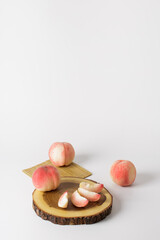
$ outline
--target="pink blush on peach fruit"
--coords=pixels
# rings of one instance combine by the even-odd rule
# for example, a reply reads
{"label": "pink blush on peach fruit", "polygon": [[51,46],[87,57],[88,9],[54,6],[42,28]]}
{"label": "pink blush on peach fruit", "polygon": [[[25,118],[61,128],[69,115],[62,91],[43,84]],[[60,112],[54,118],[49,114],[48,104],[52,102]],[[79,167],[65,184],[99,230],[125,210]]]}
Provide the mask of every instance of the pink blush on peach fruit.
{"label": "pink blush on peach fruit", "polygon": [[34,172],[32,176],[32,180],[33,184],[37,190],[42,191],[49,191],[54,190],[59,186],[60,182],[60,175],[57,169],[53,166],[42,166],[38,168],[34,171]]}
{"label": "pink blush on peach fruit", "polygon": [[49,150],[49,158],[52,163],[56,166],[58,167],[63,166],[67,166],[71,164],[74,159],[75,155],[75,152],[73,147],[70,143],[62,142],[57,142],[52,144]]}
{"label": "pink blush on peach fruit", "polygon": [[135,180],[136,176],[136,169],[134,165],[131,161],[125,160],[116,160],[112,165],[110,171],[110,175],[113,181],[117,184],[121,186],[128,186],[132,184]]}

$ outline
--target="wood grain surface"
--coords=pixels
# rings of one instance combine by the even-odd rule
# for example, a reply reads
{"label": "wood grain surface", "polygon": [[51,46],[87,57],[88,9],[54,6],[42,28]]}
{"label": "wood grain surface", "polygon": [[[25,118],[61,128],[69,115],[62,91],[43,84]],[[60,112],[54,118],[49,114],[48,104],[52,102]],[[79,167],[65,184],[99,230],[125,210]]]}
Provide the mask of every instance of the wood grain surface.
{"label": "wood grain surface", "polygon": [[[58,167],[56,167],[58,170],[61,176],[62,177],[69,176],[76,177],[85,178],[93,174],[87,170],[79,165],[73,162],[68,166]],[[30,177],[32,177],[33,172],[39,167],[41,166],[50,165],[55,166],[50,162],[52,161],[48,160],[46,161],[41,163],[30,168],[25,169],[22,171]]]}

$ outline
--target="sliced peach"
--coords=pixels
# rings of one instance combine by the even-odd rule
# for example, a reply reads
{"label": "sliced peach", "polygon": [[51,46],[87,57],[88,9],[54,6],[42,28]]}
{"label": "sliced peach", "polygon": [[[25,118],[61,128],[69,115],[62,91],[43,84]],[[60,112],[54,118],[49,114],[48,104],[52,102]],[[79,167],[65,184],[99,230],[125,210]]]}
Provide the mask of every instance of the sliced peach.
{"label": "sliced peach", "polygon": [[67,191],[63,193],[59,199],[58,204],[59,207],[63,208],[67,208],[68,204],[68,192]]}
{"label": "sliced peach", "polygon": [[93,192],[87,190],[82,188],[78,188],[78,193],[83,197],[87,198],[89,201],[94,202],[99,200],[101,196],[100,194]]}
{"label": "sliced peach", "polygon": [[85,182],[81,182],[79,186],[79,187],[87,190],[93,192],[100,193],[102,190],[104,186],[103,184],[97,183],[90,184]]}
{"label": "sliced peach", "polygon": [[86,198],[81,196],[78,192],[77,190],[72,194],[71,199],[71,200],[74,206],[75,205],[77,207],[85,207],[88,203],[89,202]]}

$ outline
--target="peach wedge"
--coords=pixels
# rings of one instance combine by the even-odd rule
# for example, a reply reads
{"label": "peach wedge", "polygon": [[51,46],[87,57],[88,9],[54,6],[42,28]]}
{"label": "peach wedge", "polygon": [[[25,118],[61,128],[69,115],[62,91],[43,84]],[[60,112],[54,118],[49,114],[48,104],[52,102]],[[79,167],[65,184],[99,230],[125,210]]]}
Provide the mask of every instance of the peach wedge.
{"label": "peach wedge", "polygon": [[97,183],[90,184],[85,182],[81,182],[79,186],[79,187],[87,190],[93,192],[100,193],[102,190],[104,186],[103,184]]}
{"label": "peach wedge", "polygon": [[59,207],[62,208],[67,208],[68,204],[68,192],[67,191],[63,193],[59,199],[58,204]]}
{"label": "peach wedge", "polygon": [[89,202],[87,198],[86,200],[86,198],[81,196],[78,192],[77,190],[72,194],[71,199],[71,201],[74,206],[79,207],[85,207],[88,203]]}
{"label": "peach wedge", "polygon": [[82,188],[78,188],[78,192],[81,196],[86,198],[87,199],[91,202],[95,202],[99,200],[101,196],[100,194],[93,192],[87,190]]}

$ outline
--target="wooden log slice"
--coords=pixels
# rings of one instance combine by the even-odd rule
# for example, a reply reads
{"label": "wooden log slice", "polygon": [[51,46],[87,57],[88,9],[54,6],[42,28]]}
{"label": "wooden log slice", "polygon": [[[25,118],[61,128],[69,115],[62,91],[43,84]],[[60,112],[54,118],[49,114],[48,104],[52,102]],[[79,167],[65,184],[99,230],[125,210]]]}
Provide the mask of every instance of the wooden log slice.
{"label": "wooden log slice", "polygon": [[[96,202],[90,202],[86,207],[82,208],[75,207],[72,203],[70,199],[73,192],[78,189],[80,182],[84,181],[88,183],[93,183],[94,181],[86,179],[79,178],[73,177],[65,177],[61,179],[61,183],[57,189],[53,191],[47,192],[41,192],[35,189],[32,195],[33,197],[33,208],[38,216],[40,216],[42,219],[51,221],[53,223],[63,225],[90,224],[98,222],[105,218],[105,217],[111,213],[112,205],[112,196],[105,187],[100,194],[101,194],[101,198]],[[69,200],[68,207],[65,209],[58,207],[58,203],[59,197],[67,190],[69,195]]]}

